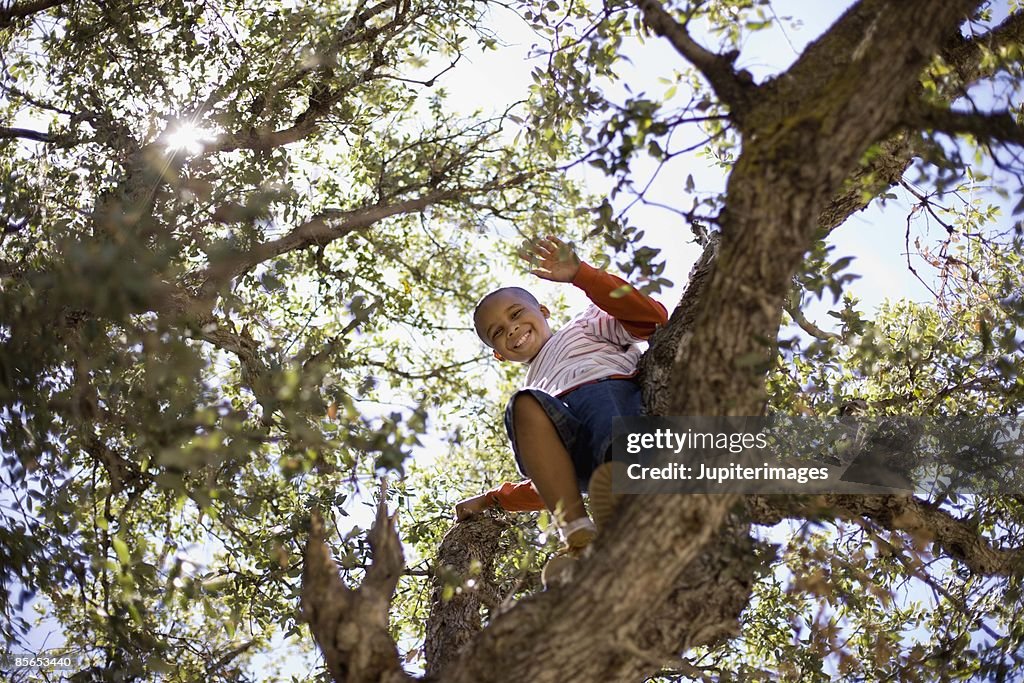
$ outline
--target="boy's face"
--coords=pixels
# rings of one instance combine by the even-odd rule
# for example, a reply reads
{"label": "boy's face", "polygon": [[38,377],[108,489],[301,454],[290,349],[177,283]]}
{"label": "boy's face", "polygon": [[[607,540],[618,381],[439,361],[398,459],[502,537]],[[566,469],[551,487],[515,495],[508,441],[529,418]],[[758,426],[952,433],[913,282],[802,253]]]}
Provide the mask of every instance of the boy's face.
{"label": "boy's face", "polygon": [[484,341],[493,349],[496,359],[519,362],[527,362],[533,359],[552,335],[547,319],[551,313],[546,307],[527,300],[516,292],[502,292],[490,297],[479,310],[475,320],[478,333]]}

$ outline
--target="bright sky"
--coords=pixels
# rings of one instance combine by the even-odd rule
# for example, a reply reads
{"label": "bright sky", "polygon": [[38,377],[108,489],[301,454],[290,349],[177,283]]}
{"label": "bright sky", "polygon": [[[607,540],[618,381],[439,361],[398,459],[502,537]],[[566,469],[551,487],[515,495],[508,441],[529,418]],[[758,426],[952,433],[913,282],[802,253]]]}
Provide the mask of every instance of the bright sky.
{"label": "bright sky", "polygon": [[[863,276],[852,287],[869,313],[887,297],[904,296],[923,301],[928,293],[906,268],[903,244],[904,222],[910,206],[904,201],[891,202],[885,210],[874,207],[853,217],[848,225],[834,234],[835,256],[852,255],[857,257],[852,269]],[[531,82],[529,71],[536,63],[525,60],[531,46],[540,40],[524,23],[507,10],[495,8],[495,18],[501,23],[497,33],[509,46],[496,52],[470,54],[439,82],[451,93],[451,103],[465,114],[477,109],[493,113],[521,97]],[[758,80],[787,68],[805,45],[827,28],[842,13],[845,3],[809,3],[796,0],[782,0],[772,3],[782,26],[753,33],[744,44],[737,66],[750,70]],[[646,231],[645,244],[661,249],[668,266],[666,274],[676,285],[658,297],[668,304],[678,301],[690,267],[699,253],[688,227],[679,216],[661,209],[636,205],[630,212],[631,223]],[[608,86],[605,90],[625,98],[621,83],[628,83],[633,93],[646,92],[659,96],[667,87],[658,77],[670,78],[683,61],[665,41],[652,39],[641,45],[634,43],[628,48],[632,63],[620,63],[621,84]],[[686,173],[694,176],[696,192],[718,192],[724,187],[724,173],[703,160],[691,156],[692,164],[673,173],[661,173],[651,186],[652,199],[677,206],[688,206],[691,200],[684,189]],[[516,264],[495,264],[499,267],[510,266],[508,283],[531,287],[543,301],[564,293],[573,310],[585,306],[585,298],[578,292],[534,279]],[[581,178],[596,196],[601,196],[609,188],[606,179],[596,170],[586,166],[573,170],[573,177]],[[656,165],[648,159],[639,159],[633,166],[634,178],[647,179]],[[827,329],[835,319],[823,315],[831,305],[813,310],[818,325]]]}

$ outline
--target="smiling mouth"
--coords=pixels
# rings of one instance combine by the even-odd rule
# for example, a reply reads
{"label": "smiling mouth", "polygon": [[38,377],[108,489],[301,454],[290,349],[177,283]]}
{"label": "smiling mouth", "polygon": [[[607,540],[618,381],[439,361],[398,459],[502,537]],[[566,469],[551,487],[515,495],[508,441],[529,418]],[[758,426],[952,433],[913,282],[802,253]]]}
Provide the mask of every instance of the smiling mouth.
{"label": "smiling mouth", "polygon": [[532,335],[532,331],[528,330],[511,346],[512,350],[516,350],[525,344]]}

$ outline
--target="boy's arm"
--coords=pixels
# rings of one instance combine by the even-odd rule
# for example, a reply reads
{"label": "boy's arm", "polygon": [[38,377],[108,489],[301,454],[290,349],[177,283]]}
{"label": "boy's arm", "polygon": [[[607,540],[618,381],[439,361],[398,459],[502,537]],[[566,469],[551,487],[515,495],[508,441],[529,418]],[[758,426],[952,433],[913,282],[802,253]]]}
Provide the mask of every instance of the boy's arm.
{"label": "boy's arm", "polygon": [[531,480],[525,480],[517,483],[506,482],[500,486],[485,492],[498,506],[507,511],[529,511],[545,509],[545,506]]}
{"label": "boy's arm", "polygon": [[461,501],[457,504],[455,510],[457,519],[461,521],[496,506],[510,512],[540,510],[546,508],[530,479],[517,483],[506,483],[477,496]]}
{"label": "boy's arm", "polygon": [[590,300],[600,308],[617,319],[628,333],[640,339],[645,339],[651,335],[659,325],[665,324],[668,318],[667,311],[663,305],[644,294],[620,278],[582,262],[571,283],[585,292]]}

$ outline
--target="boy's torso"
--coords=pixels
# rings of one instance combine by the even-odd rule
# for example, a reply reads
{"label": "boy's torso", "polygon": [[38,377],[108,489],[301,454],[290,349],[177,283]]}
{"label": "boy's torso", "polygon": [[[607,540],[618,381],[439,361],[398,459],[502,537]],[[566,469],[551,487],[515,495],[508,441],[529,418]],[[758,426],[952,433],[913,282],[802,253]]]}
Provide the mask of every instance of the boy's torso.
{"label": "boy's torso", "polygon": [[581,385],[601,379],[615,376],[624,377],[634,375],[641,352],[636,343],[637,339],[624,330],[619,322],[595,306],[590,306],[587,310],[553,334],[531,362],[524,387],[538,389],[554,396],[563,394]]}

